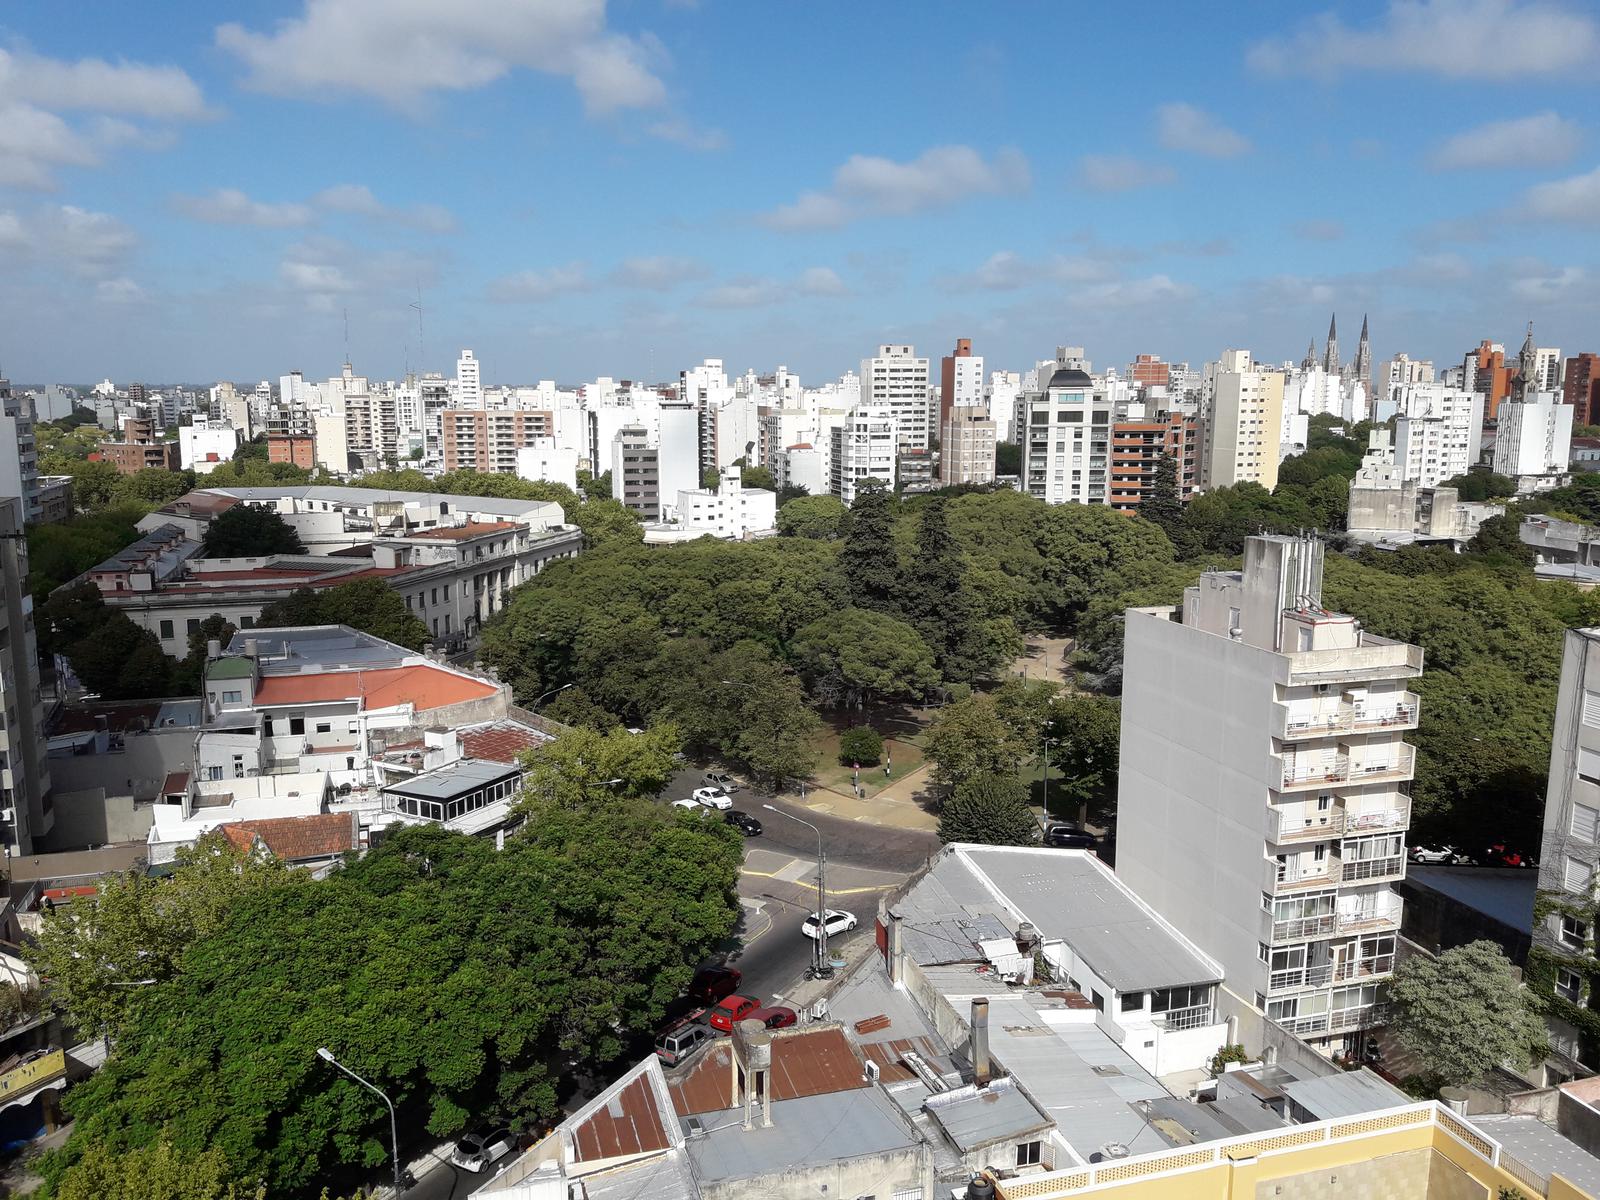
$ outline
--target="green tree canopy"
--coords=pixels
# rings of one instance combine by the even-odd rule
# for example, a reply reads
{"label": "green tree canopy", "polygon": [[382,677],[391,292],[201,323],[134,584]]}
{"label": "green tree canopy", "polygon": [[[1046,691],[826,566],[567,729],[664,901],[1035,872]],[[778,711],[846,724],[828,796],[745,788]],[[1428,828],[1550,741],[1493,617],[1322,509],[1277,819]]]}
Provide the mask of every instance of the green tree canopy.
{"label": "green tree canopy", "polygon": [[850,509],[838,558],[839,566],[852,602],[857,608],[891,612],[898,610],[897,590],[900,576],[893,534],[895,497],[882,486],[870,483],[860,489]]}
{"label": "green tree canopy", "polygon": [[413,650],[419,650],[432,638],[428,627],[406,607],[404,599],[381,579],[360,579],[323,590],[299,589],[264,608],[257,622],[258,626],[275,628],[342,624]]}
{"label": "green tree canopy", "polygon": [[612,499],[590,499],[580,506],[575,516],[575,522],[583,532],[586,546],[591,550],[614,543],[642,543],[643,532],[636,514],[619,501]]}
{"label": "green tree canopy", "polygon": [[676,769],[680,741],[676,728],[665,724],[634,734],[623,728],[602,732],[587,727],[571,730],[529,752],[523,804],[541,808],[552,804],[577,808],[599,796],[647,799],[656,797]]}
{"label": "green tree canopy", "polygon": [[1025,788],[1013,775],[982,774],[961,782],[944,802],[940,811],[939,836],[942,842],[967,842],[994,845],[1026,845],[1037,841],[1039,829],[1032,812],[1027,806]]}
{"label": "green tree canopy", "polygon": [[797,665],[811,682],[813,692],[826,704],[861,703],[875,699],[907,699],[921,696],[940,682],[931,650],[913,627],[882,613],[851,607],[836,616],[815,622],[796,633],[792,648]]}
{"label": "green tree canopy", "polygon": [[1062,771],[1065,779],[1051,785],[1050,798],[1053,811],[1069,811],[1084,807],[1099,815],[1115,809],[1117,788],[1120,734],[1120,701],[1114,698],[1079,694],[1059,697],[1052,702],[1047,731],[1052,740],[1049,755],[1051,762]]}
{"label": "green tree canopy", "polygon": [[173,666],[154,634],[135,623],[124,613],[107,607],[93,583],[84,583],[53,594],[43,608],[41,627],[49,633],[40,639],[50,651],[64,654],[86,689],[107,700],[143,699],[171,695]]}
{"label": "green tree canopy", "polygon": [[994,697],[982,694],[973,694],[942,707],[923,740],[925,758],[931,763],[934,781],[947,788],[955,788],[973,778],[1008,773],[1014,775],[1026,747],[1002,718]]}
{"label": "green tree canopy", "polygon": [[266,1187],[233,1183],[229,1166],[221,1151],[213,1148],[196,1153],[178,1150],[169,1142],[163,1141],[118,1153],[105,1146],[88,1146],[79,1160],[57,1177],[59,1182],[52,1192],[54,1200],[243,1200],[267,1200]]}
{"label": "green tree canopy", "polygon": [[840,537],[850,511],[836,496],[826,495],[802,496],[785,502],[779,509],[777,515],[777,528],[782,536],[807,538],[830,541]]}
{"label": "green tree canopy", "polygon": [[1500,1065],[1519,1071],[1543,1056],[1548,1047],[1545,1026],[1531,993],[1522,986],[1514,969],[1495,942],[1477,941],[1446,951],[1438,956],[1416,955],[1402,960],[1387,988],[1392,1007],[1389,1029],[1430,1074],[1458,1087],[1478,1082]]}
{"label": "green tree canopy", "polygon": [[211,520],[207,526],[203,543],[205,556],[209,558],[260,557],[279,554],[297,555],[305,553],[305,547],[299,536],[276,511],[256,505],[240,503],[232,506]]}
{"label": "green tree canopy", "polygon": [[1484,469],[1474,469],[1463,475],[1456,476],[1443,482],[1440,486],[1456,489],[1460,500],[1477,502],[1512,497],[1516,494],[1516,481],[1509,477]]}
{"label": "green tree canopy", "polygon": [[136,524],[145,514],[144,506],[136,505],[108,509],[91,515],[73,517],[63,522],[28,525],[29,583],[36,605],[43,605],[50,592],[125,548],[141,537]]}

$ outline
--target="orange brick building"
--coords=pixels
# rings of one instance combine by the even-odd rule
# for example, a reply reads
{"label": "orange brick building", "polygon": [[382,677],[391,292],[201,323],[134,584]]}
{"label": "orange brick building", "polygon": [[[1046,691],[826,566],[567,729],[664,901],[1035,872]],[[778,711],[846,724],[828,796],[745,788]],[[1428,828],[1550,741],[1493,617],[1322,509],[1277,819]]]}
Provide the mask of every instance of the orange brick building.
{"label": "orange brick building", "polygon": [[1515,365],[1507,367],[1503,349],[1485,339],[1467,358],[1475,364],[1474,391],[1484,395],[1484,420],[1496,419],[1499,405],[1509,396],[1512,377],[1517,373]]}
{"label": "orange brick building", "polygon": [[1186,502],[1198,487],[1200,452],[1199,420],[1177,412],[1146,420],[1117,422],[1112,429],[1109,504],[1116,511],[1136,512],[1153,484],[1157,466],[1163,454],[1170,454],[1175,462],[1177,492],[1180,500]]}
{"label": "orange brick building", "polygon": [[119,441],[107,441],[100,444],[99,453],[102,460],[110,462],[120,474],[132,474],[144,469],[178,470],[180,465],[180,448],[178,442],[157,440],[159,431],[151,418],[125,418],[123,426],[123,439]]}
{"label": "orange brick building", "polygon": [[314,437],[306,434],[273,434],[267,438],[268,461],[288,463],[309,471],[315,467],[315,456]]}
{"label": "orange brick building", "polygon": [[1575,406],[1574,423],[1591,425],[1600,423],[1600,354],[1585,352],[1566,359],[1563,381],[1563,403]]}

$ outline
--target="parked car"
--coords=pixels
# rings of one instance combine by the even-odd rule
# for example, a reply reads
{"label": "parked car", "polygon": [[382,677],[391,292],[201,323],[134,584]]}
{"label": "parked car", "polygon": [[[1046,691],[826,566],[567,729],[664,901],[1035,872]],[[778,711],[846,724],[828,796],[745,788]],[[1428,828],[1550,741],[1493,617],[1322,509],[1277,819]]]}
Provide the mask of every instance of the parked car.
{"label": "parked car", "polygon": [[684,1019],[662,1032],[655,1041],[655,1054],[668,1066],[675,1066],[687,1060],[705,1045],[714,1039],[715,1033],[700,1019]]}
{"label": "parked car", "polygon": [[705,786],[718,789],[730,795],[740,790],[740,785],[734,777],[725,772],[708,772],[703,776],[702,783]]}
{"label": "parked car", "polygon": [[1532,868],[1537,866],[1537,860],[1518,851],[1509,849],[1503,843],[1489,846],[1479,860],[1483,865],[1519,868]]}
{"label": "parked car", "polygon": [[780,1006],[765,1008],[759,1008],[747,1014],[744,1019],[761,1021],[769,1029],[778,1029],[793,1026],[797,1020],[797,1013],[791,1008]]}
{"label": "parked car", "polygon": [[710,787],[702,787],[694,790],[692,794],[692,799],[703,806],[720,810],[727,810],[732,808],[732,800],[727,794],[718,788]]}
{"label": "parked car", "polygon": [[477,1127],[462,1135],[455,1143],[449,1157],[451,1164],[469,1172],[480,1173],[517,1148],[517,1138],[507,1127],[488,1124]]}
{"label": "parked car", "polygon": [[724,812],[723,817],[725,823],[736,826],[744,837],[760,836],[764,829],[759,821],[743,811],[734,809]]}
{"label": "parked car", "polygon": [[1093,850],[1098,846],[1099,840],[1096,836],[1075,826],[1067,825],[1057,825],[1046,829],[1042,836],[1042,844],[1048,847]]}
{"label": "parked car", "polygon": [[696,973],[687,990],[687,996],[710,1004],[737,991],[742,979],[742,973],[734,968],[718,965],[701,967]]}
{"label": "parked car", "polygon": [[1450,865],[1455,863],[1462,857],[1450,846],[1417,845],[1410,847],[1409,856],[1413,862],[1428,865]]}
{"label": "parked car", "polygon": [[681,799],[670,802],[672,807],[682,809],[700,811],[704,807],[695,799]]}
{"label": "parked car", "polygon": [[[838,910],[827,910],[825,914],[827,936],[833,937],[857,928],[859,923],[857,917],[848,911]],[[817,916],[812,912],[806,919],[801,928],[802,935],[816,940],[819,936]]]}
{"label": "parked car", "polygon": [[731,1033],[734,1024],[760,1008],[759,1001],[752,997],[734,994],[726,996],[709,1012],[708,1023],[715,1030],[726,1033]]}

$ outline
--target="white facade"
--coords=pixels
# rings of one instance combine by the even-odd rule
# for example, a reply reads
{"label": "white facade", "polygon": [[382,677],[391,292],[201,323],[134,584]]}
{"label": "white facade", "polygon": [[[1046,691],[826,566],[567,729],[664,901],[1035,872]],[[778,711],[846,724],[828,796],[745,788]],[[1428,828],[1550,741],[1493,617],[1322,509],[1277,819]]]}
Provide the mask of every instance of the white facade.
{"label": "white facade", "polygon": [[1467,472],[1477,462],[1481,451],[1483,395],[1436,384],[1397,385],[1391,392],[1396,407],[1395,460],[1403,478],[1428,488]]}
{"label": "white facade", "polygon": [[724,539],[743,539],[755,534],[771,531],[775,527],[776,494],[770,490],[742,487],[739,467],[722,469],[718,489],[690,489],[677,492],[676,520],[684,527]]}
{"label": "white facade", "polygon": [[1563,364],[1562,353],[1559,348],[1538,347],[1534,350],[1535,363],[1534,378],[1530,388],[1538,392],[1559,391],[1562,385],[1562,374]]}
{"label": "white facade", "polygon": [[953,355],[952,360],[954,381],[951,398],[940,398],[954,407],[987,407],[984,380],[984,359],[982,355]]}
{"label": "white facade", "polygon": [[702,481],[699,447],[699,414],[693,407],[679,403],[662,402],[657,409],[657,467],[661,497],[675,497],[679,491],[698,488]]}
{"label": "white facade", "polygon": [[1207,419],[1206,451],[1202,467],[1202,486],[1208,489],[1252,481],[1271,491],[1277,483],[1284,400],[1284,376],[1280,371],[1254,364],[1248,351],[1227,350],[1210,374],[1211,401]]}
{"label": "white facade", "polygon": [[0,504],[13,496],[21,500],[23,518],[29,522],[37,521],[41,514],[38,460],[33,425],[34,421],[31,400],[26,396],[15,394],[7,380],[0,378]]}
{"label": "white facade", "polygon": [[930,397],[929,360],[916,357],[914,346],[907,344],[880,346],[876,357],[863,360],[861,366],[861,402],[874,407],[887,406],[894,415],[901,446],[909,448],[930,449],[933,432]]}
{"label": "white facade", "polygon": [[1133,609],[1127,613],[1119,793],[1118,876],[1221,965],[1231,991],[1298,1035],[1320,1040],[1372,1025],[1378,985],[1393,969],[1402,905],[1390,885],[1405,874],[1414,749],[1403,736],[1417,725],[1419,701],[1405,683],[1421,673],[1422,649],[1364,633],[1353,618],[1321,608],[1322,545],[1313,539],[1250,537],[1243,572],[1210,572],[1186,592],[1182,609]]}
{"label": "white facade", "polygon": [[238,448],[239,433],[234,427],[218,422],[211,422],[197,415],[191,425],[179,427],[180,464],[183,469],[193,470],[197,475],[206,475],[223,463],[231,461]]}
{"label": "white facade", "polygon": [[1022,378],[1019,372],[995,371],[989,377],[986,399],[988,411],[997,424],[997,436],[1002,436],[1005,441],[1016,443],[1020,437],[1018,426],[1018,402],[1022,387]]}
{"label": "white facade", "polygon": [[1046,377],[1040,391],[1026,397],[1021,490],[1048,503],[1107,504],[1109,492],[1109,456],[1115,406],[1087,372],[1058,363],[1056,369]]}
{"label": "white facade", "polygon": [[1541,392],[1528,401],[1508,401],[1500,404],[1494,449],[1493,468],[1496,473],[1518,478],[1566,473],[1570,459],[1574,406],[1561,403],[1559,395],[1553,392]]}
{"label": "white facade", "polygon": [[471,349],[463,349],[457,362],[455,379],[456,407],[477,409],[483,407],[483,394],[480,371],[480,365]]}
{"label": "white facade", "polygon": [[559,447],[554,438],[536,438],[530,446],[519,448],[516,452],[516,474],[521,478],[532,481],[543,480],[564,485],[575,490],[577,486],[576,474],[579,455],[575,450]]}
{"label": "white facade", "polygon": [[864,403],[855,408],[839,426],[831,430],[830,477],[829,490],[847,505],[852,504],[861,485],[868,479],[876,479],[892,490],[895,480],[895,468],[898,434],[896,413],[890,406]]}

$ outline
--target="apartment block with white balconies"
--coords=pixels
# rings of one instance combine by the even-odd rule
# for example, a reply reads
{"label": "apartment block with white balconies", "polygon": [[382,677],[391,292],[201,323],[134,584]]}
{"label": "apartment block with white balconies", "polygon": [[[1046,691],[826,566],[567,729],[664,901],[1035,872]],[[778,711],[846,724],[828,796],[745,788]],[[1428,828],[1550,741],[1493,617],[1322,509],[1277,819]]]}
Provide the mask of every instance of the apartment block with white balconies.
{"label": "apartment block with white balconies", "polygon": [[1377,984],[1392,972],[1402,904],[1391,885],[1404,876],[1415,751],[1405,737],[1417,724],[1420,702],[1407,683],[1421,673],[1422,650],[1364,632],[1355,618],[1321,607],[1323,545],[1314,539],[1273,536],[1248,539],[1243,571],[1207,573],[1177,609],[1131,609],[1127,616],[1119,800],[1118,871],[1155,909],[1225,967],[1228,989],[1276,1022],[1330,1049],[1377,1022]]}

